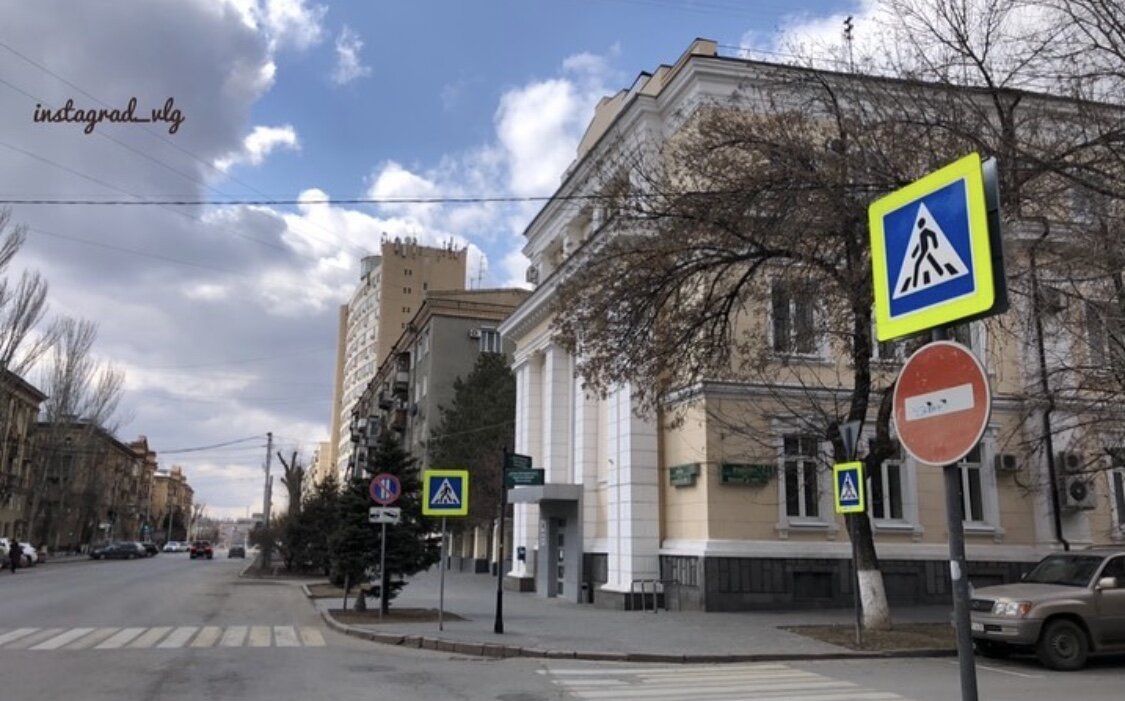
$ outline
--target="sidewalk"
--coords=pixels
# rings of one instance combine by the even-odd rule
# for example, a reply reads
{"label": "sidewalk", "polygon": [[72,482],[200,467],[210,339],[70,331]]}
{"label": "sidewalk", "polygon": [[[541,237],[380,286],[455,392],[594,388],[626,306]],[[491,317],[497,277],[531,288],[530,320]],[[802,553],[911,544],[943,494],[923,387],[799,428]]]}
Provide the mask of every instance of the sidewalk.
{"label": "sidewalk", "polygon": [[[326,613],[342,606],[340,598],[312,600],[329,625],[348,634],[381,642],[495,657],[519,656],[630,661],[691,662],[756,661],[821,658],[934,656],[954,653],[940,649],[881,652],[858,652],[779,629],[783,626],[815,624],[848,624],[855,620],[852,608],[777,612],[733,612],[729,613],[616,611],[538,597],[531,593],[504,592],[504,634],[494,634],[496,580],[488,575],[446,572],[445,611],[465,620],[446,620],[440,632],[437,622],[343,625]],[[392,608],[438,608],[439,578],[436,568],[413,578],[392,603]],[[914,607],[893,610],[896,623],[921,623],[949,621],[948,607]],[[379,606],[369,601],[370,609]]]}

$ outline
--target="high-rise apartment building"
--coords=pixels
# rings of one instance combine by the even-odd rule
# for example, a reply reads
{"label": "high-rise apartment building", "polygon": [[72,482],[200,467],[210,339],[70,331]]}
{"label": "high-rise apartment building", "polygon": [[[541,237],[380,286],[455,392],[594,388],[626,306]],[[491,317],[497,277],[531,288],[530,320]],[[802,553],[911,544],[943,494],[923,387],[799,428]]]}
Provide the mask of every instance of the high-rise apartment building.
{"label": "high-rise apartment building", "polygon": [[415,239],[395,240],[382,243],[380,255],[368,256],[362,260],[360,282],[347,305],[341,308],[332,422],[334,457],[339,473],[343,475],[351,455],[350,428],[353,408],[369,382],[419,307],[426,292],[430,290],[465,290],[467,249],[456,249],[449,245],[441,247],[420,246]]}

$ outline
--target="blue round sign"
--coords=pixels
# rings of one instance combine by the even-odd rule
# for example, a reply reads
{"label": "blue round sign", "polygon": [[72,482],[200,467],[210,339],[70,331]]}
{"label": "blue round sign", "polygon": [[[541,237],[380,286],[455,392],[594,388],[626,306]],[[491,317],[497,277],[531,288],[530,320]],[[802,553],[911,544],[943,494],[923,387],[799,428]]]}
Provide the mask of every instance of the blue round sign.
{"label": "blue round sign", "polygon": [[399,479],[395,476],[389,473],[381,473],[373,478],[369,486],[369,492],[371,497],[374,502],[380,505],[385,506],[392,504],[399,498],[401,491],[401,485]]}

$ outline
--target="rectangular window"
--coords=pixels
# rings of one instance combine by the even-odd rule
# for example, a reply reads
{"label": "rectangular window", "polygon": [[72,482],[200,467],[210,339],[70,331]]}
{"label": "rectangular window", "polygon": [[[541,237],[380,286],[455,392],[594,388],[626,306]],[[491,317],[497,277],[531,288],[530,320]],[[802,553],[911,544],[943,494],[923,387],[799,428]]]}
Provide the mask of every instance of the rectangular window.
{"label": "rectangular window", "polygon": [[479,345],[480,352],[485,353],[498,353],[502,352],[501,337],[499,332],[495,329],[481,329]]}
{"label": "rectangular window", "polygon": [[1112,459],[1110,476],[1112,487],[1115,510],[1115,521],[1118,529],[1125,530],[1125,448],[1119,448],[1111,451]]}
{"label": "rectangular window", "polygon": [[773,336],[773,347],[776,352],[809,355],[815,355],[818,349],[818,342],[815,325],[814,302],[812,296],[791,283],[780,281],[774,281],[771,291],[771,316]]}
{"label": "rectangular window", "polygon": [[789,517],[819,518],[819,479],[817,469],[817,459],[818,439],[814,436],[794,434],[784,436],[783,442],[784,474],[786,512]]}
{"label": "rectangular window", "polygon": [[1093,368],[1108,369],[1118,372],[1125,372],[1125,325],[1121,313],[1115,313],[1114,302],[1091,302],[1086,304],[1086,327],[1089,352],[1089,363]]}
{"label": "rectangular window", "polygon": [[962,506],[963,520],[967,522],[983,523],[985,520],[983,506],[982,472],[981,449],[978,444],[959,464],[962,483]]}
{"label": "rectangular window", "polygon": [[872,517],[876,519],[891,520],[900,520],[904,519],[903,510],[903,463],[900,445],[896,445],[895,454],[874,469],[870,477],[871,492],[870,499]]}

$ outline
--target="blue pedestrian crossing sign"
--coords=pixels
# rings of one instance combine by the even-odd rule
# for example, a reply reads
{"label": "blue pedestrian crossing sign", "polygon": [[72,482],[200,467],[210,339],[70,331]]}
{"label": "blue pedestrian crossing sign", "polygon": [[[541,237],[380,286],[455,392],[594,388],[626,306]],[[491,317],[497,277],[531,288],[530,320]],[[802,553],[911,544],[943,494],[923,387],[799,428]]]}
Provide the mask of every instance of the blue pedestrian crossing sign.
{"label": "blue pedestrian crossing sign", "polygon": [[422,512],[424,516],[459,517],[468,516],[469,498],[469,474],[467,470],[432,469],[423,471],[423,499]]}
{"label": "blue pedestrian crossing sign", "polygon": [[876,334],[879,341],[890,340],[986,313],[994,308],[997,298],[994,274],[994,237],[990,236],[988,205],[980,155],[973,153],[873,202],[868,209],[874,285]]}
{"label": "blue pedestrian crossing sign", "polygon": [[833,476],[835,503],[835,511],[842,514],[853,513],[861,513],[866,510],[865,495],[865,483],[863,475],[863,463],[857,461],[833,465]]}

